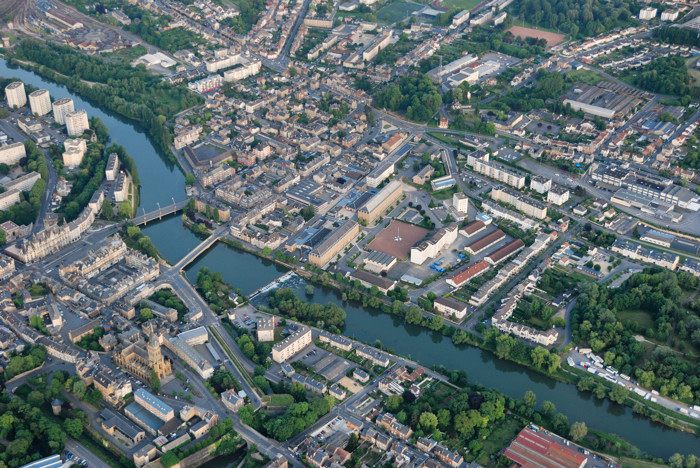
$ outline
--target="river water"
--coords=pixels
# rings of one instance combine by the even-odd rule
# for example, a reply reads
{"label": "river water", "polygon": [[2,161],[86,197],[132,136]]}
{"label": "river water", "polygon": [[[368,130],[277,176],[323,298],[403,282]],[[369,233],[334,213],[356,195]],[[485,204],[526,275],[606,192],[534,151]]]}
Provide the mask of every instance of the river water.
{"label": "river water", "polygon": [[[468,346],[454,346],[450,340],[430,331],[407,324],[393,316],[342,301],[334,291],[317,288],[312,300],[321,303],[334,302],[342,306],[347,313],[345,335],[371,343],[378,339],[386,346],[425,365],[441,364],[450,369],[462,369],[467,371],[470,381],[496,389],[512,397],[522,397],[527,390],[535,391],[539,403],[545,400],[553,401],[559,411],[567,415],[570,422],[583,421],[590,427],[616,433],[650,455],[667,458],[675,452],[685,453],[700,453],[700,439],[690,434],[675,431],[633,414],[632,410],[578,391],[573,385],[557,382],[508,361],[498,359],[492,353]],[[168,165],[160,156],[144,132],[118,116],[101,110],[69,92],[65,87],[48,82],[32,72],[8,67],[5,61],[0,60],[0,76],[16,77],[31,85],[49,90],[53,99],[70,96],[78,109],[85,109],[90,116],[99,116],[109,129],[112,140],[123,145],[136,162],[141,180],[141,203],[147,212],[157,207],[155,203],[168,204],[173,197],[176,201],[184,198],[184,178],[180,171]],[[198,270],[204,266],[222,273],[224,279],[247,295],[283,274],[285,269],[271,262],[222,244],[218,244],[187,267],[186,276],[193,283]],[[148,225],[142,229],[171,263],[175,263],[202,240],[183,227],[180,217],[176,215]],[[289,285],[303,298],[305,282],[299,277],[291,279]]]}

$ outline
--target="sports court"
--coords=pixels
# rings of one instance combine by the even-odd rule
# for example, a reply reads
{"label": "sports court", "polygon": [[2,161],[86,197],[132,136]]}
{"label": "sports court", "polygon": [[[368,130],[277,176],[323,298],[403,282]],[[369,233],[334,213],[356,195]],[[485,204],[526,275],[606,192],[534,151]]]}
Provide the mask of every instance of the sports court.
{"label": "sports court", "polygon": [[410,252],[411,247],[415,245],[418,241],[423,240],[429,231],[424,228],[394,220],[386,228],[379,232],[369,245],[369,249],[377,251],[391,255],[400,259],[406,258]]}

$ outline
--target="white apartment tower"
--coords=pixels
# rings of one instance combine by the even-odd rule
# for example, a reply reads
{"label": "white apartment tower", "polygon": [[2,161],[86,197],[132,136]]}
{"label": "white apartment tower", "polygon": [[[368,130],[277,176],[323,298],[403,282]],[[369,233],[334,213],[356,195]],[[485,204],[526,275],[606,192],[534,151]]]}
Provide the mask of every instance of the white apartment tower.
{"label": "white apartment tower", "polygon": [[74,104],[72,99],[68,98],[57,99],[53,104],[53,113],[54,119],[58,124],[63,125],[65,124],[65,116],[69,113],[74,111]]}
{"label": "white apartment tower", "polygon": [[85,130],[89,129],[89,125],[88,121],[87,112],[84,110],[78,110],[76,111],[70,112],[65,115],[65,123],[67,128],[67,132],[69,136],[79,136],[83,134]]}
{"label": "white apartment tower", "polygon": [[32,113],[38,116],[42,116],[48,114],[51,110],[51,101],[49,91],[44,89],[40,89],[33,92],[29,94],[29,102]]}
{"label": "white apartment tower", "polygon": [[9,108],[18,108],[23,106],[27,103],[27,99],[25,90],[23,82],[16,81],[11,83],[5,87],[5,93],[7,100]]}

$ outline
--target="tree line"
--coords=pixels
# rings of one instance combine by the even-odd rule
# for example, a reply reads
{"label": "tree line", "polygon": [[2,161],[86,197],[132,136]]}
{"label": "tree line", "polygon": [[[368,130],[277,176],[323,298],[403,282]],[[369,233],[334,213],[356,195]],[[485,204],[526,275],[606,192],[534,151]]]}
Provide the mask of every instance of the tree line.
{"label": "tree line", "polygon": [[346,315],[345,311],[336,304],[331,302],[324,304],[313,303],[305,301],[296,296],[293,290],[289,288],[281,288],[271,292],[268,298],[269,304],[273,311],[290,318],[338,333],[343,326]]}

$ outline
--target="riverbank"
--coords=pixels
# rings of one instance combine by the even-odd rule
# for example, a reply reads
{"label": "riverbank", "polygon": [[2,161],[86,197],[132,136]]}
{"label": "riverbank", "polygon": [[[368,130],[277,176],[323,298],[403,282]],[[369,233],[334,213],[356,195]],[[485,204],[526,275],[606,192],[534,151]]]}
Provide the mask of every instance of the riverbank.
{"label": "riverbank", "polygon": [[[135,69],[118,64],[104,62],[99,58],[85,56],[70,48],[31,40],[26,40],[15,47],[15,54],[7,52],[1,56],[11,64],[28,70],[63,86],[93,103],[104,107],[138,124],[149,136],[151,142],[170,163],[185,172],[170,147],[172,136],[164,124],[162,117],[166,120],[184,109],[200,104],[201,98],[186,91],[165,84],[159,78],[149,75],[143,75]],[[173,104],[178,96],[173,96],[168,107],[174,107],[172,112],[161,113],[166,106],[157,105],[149,106],[148,101],[160,94],[154,89],[166,86],[178,91],[171,94],[189,94],[184,107],[179,107],[181,103]],[[89,79],[81,75],[68,77],[62,69],[67,67],[73,70],[89,70],[97,76]],[[123,91],[118,83],[108,84],[100,81],[99,77],[109,80],[126,79]],[[140,97],[139,101],[133,101],[135,90]]]}

